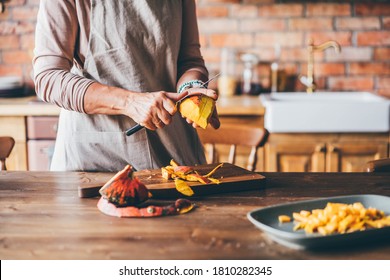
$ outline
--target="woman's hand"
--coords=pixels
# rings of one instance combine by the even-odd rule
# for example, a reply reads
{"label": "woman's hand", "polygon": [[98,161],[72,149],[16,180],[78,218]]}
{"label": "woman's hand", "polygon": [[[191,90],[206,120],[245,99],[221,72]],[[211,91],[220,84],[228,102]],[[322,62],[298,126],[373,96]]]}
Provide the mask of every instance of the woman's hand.
{"label": "woman's hand", "polygon": [[[219,98],[216,92],[210,89],[200,88],[192,88],[187,90],[180,94],[173,92],[168,92],[162,91],[146,93],[142,92],[134,92],[119,88],[108,86],[95,82],[88,88],[84,98],[84,109],[87,114],[99,114],[116,115],[121,114],[126,115],[131,118],[136,122],[151,130],[155,130],[171,123],[172,117],[177,111],[176,103],[184,97],[188,95],[200,93],[207,95],[216,100]],[[210,121],[211,126],[219,129],[220,123],[216,109],[215,108]],[[195,127],[198,126],[187,118],[188,123]]]}
{"label": "woman's hand", "polygon": [[[188,96],[195,95],[200,93],[208,96],[215,100],[219,99],[217,94],[214,90],[203,88],[189,88],[189,89],[183,92],[184,96]],[[209,122],[211,126],[215,129],[217,129],[220,127],[220,123],[218,115],[217,110],[215,107],[214,110]],[[194,128],[198,128],[198,125],[192,121],[190,119],[186,118],[187,123],[191,124]]]}
{"label": "woman's hand", "polygon": [[159,91],[158,92],[138,93],[133,93],[129,94],[126,109],[126,114],[130,117],[135,121],[145,127],[151,130],[155,130],[171,123],[172,117],[177,111],[176,102],[182,97],[186,94],[179,94],[171,92]]}

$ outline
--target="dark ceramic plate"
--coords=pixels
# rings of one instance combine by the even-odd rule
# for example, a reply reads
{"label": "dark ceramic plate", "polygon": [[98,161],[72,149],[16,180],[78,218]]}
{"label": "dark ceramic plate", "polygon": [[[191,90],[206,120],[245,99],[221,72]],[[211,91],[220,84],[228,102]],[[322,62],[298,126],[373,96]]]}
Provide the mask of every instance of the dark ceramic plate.
{"label": "dark ceramic plate", "polygon": [[357,195],[333,197],[312,200],[302,201],[273,206],[257,209],[252,211],[247,214],[248,219],[257,227],[266,233],[273,240],[283,245],[296,249],[308,249],[349,245],[357,243],[365,243],[385,239],[390,240],[390,227],[386,227],[378,229],[372,229],[342,234],[335,234],[324,236],[317,233],[308,234],[301,230],[293,231],[294,222],[285,223],[281,223],[277,220],[279,215],[287,215],[292,216],[292,212],[298,212],[301,210],[310,210],[324,208],[328,202],[351,204],[355,202],[361,202],[366,208],[371,207],[384,211],[385,215],[390,215],[390,197],[377,195],[366,195]]}

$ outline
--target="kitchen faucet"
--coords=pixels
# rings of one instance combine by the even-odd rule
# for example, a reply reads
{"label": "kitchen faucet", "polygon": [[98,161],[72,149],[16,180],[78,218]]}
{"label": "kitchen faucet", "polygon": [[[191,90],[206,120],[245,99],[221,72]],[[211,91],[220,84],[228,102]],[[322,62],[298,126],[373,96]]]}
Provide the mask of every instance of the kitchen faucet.
{"label": "kitchen faucet", "polygon": [[300,76],[299,79],[306,87],[306,91],[310,94],[313,93],[316,88],[316,86],[314,80],[314,52],[324,51],[326,49],[332,47],[335,49],[336,53],[339,53],[341,50],[340,44],[333,40],[327,41],[319,45],[314,45],[312,38],[311,40],[310,38],[309,43],[307,48],[308,52],[308,59],[307,72],[307,76]]}

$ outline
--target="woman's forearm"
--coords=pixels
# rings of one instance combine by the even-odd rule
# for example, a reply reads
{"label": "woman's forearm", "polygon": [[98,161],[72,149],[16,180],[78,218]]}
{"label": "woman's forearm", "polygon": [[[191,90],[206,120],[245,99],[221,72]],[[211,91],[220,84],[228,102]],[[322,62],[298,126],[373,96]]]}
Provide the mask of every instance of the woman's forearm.
{"label": "woman's forearm", "polygon": [[97,82],[95,82],[89,86],[85,93],[84,98],[84,109],[85,113],[90,114],[100,114],[113,115],[126,114],[127,102],[130,95],[130,92],[122,89],[101,84]]}
{"label": "woman's forearm", "polygon": [[84,109],[87,114],[123,115],[125,115],[131,118],[136,122],[152,130],[159,128],[169,124],[177,109],[175,105],[176,101],[182,96],[176,93],[163,91],[151,92],[134,92],[119,88],[107,86],[96,82],[95,81],[87,90],[84,97]]}
{"label": "woman's forearm", "polygon": [[[85,113],[83,106],[84,95],[89,86],[93,83],[93,81],[75,74],[71,73],[67,70],[50,69],[38,73],[39,68],[36,68],[37,72],[34,79],[36,93],[39,98],[46,102],[54,104],[62,108],[78,112]],[[72,92],[72,94],[68,93]]]}

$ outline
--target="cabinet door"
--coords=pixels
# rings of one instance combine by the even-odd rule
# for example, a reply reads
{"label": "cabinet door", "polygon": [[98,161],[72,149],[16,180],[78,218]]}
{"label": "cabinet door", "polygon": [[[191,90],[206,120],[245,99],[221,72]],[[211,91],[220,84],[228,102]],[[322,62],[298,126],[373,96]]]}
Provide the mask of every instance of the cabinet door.
{"label": "cabinet door", "polygon": [[266,160],[266,171],[271,172],[325,172],[325,143],[296,143],[270,143],[265,146]]}
{"label": "cabinet door", "polygon": [[368,161],[387,157],[388,150],[388,146],[387,142],[377,143],[355,143],[351,142],[349,143],[333,143],[328,145],[326,160],[326,171],[331,172],[363,172],[365,165]]}

